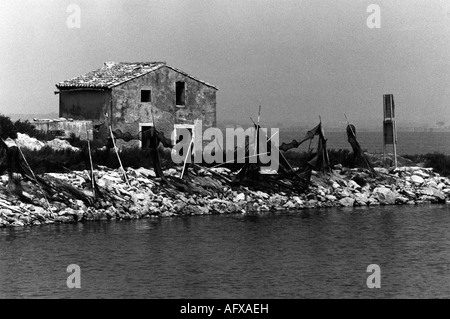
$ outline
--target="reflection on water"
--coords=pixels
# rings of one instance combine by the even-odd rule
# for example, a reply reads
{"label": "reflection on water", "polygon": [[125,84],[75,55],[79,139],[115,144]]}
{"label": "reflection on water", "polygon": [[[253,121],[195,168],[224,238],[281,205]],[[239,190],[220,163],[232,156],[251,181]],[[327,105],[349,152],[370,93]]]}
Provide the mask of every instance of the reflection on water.
{"label": "reflection on water", "polygon": [[[71,225],[52,225],[29,228],[0,229],[0,298],[257,298],[357,298],[366,297],[403,298],[450,297],[450,207],[428,206],[309,210],[249,215],[223,215],[169,218],[114,222],[93,222]],[[67,274],[66,269],[69,264],[78,264],[81,268],[81,289],[68,289],[66,285]],[[367,289],[367,267],[370,263],[381,266],[381,289]]]}

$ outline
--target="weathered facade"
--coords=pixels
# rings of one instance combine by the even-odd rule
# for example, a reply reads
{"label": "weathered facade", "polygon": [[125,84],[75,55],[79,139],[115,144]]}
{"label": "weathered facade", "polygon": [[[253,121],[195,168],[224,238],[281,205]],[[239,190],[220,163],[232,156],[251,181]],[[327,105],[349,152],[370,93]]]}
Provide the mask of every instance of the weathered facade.
{"label": "weathered facade", "polygon": [[216,125],[216,87],[161,62],[139,63],[107,63],[102,68],[73,79],[56,84],[60,98],[59,116],[76,120],[91,120],[96,128],[93,135],[95,139],[105,140],[109,133],[109,127],[136,135],[150,126],[154,126],[169,138],[175,127],[184,127],[191,128],[195,120],[202,120],[203,129]]}

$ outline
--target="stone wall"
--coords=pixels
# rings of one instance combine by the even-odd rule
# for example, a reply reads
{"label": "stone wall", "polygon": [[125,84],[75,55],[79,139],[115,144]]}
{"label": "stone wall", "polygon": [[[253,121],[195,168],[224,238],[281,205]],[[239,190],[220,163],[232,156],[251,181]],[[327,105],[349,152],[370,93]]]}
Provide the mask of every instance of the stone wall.
{"label": "stone wall", "polygon": [[59,120],[45,121],[37,121],[32,121],[31,124],[35,126],[37,130],[44,131],[42,132],[61,130],[65,132],[65,137],[69,137],[72,132],[81,139],[85,140],[89,138],[91,141],[93,138],[93,121],[63,121]]}
{"label": "stone wall", "polygon": [[[123,132],[128,132],[134,135],[139,133],[139,123],[154,123],[157,129],[163,131],[166,137],[170,137],[175,124],[193,124],[196,119],[202,120],[203,129],[216,126],[216,89],[169,67],[165,66],[159,69],[126,82],[110,89],[101,90],[87,89],[60,89],[60,116],[77,120],[91,120],[93,125],[98,127],[94,132],[94,138],[106,143],[106,139],[109,135],[109,124],[114,130],[119,129]],[[185,81],[185,106],[176,106],[176,81]],[[151,102],[141,102],[141,90],[151,90]]]}
{"label": "stone wall", "polygon": [[[216,126],[216,89],[193,79],[168,67],[163,67],[148,74],[127,82],[112,89],[112,121],[114,129],[119,129],[123,132],[129,132],[136,135],[139,131],[139,123],[153,123],[153,118],[157,129],[162,130],[168,138],[173,130],[174,124],[193,124],[196,119],[202,120],[204,129],[212,126]],[[185,81],[185,105],[182,107],[176,106],[176,94],[175,83],[178,81]],[[141,102],[141,89],[151,90],[151,102]]]}

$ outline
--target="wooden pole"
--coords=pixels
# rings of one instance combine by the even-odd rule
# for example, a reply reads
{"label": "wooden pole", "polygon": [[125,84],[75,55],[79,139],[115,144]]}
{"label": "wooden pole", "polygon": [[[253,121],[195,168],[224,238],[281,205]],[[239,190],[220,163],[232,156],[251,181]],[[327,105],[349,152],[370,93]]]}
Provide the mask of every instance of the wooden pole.
{"label": "wooden pole", "polygon": [[14,141],[24,161],[31,173],[41,192],[42,193],[47,205],[50,212],[53,213],[52,208],[51,210],[50,204],[48,200],[42,187],[38,181],[36,176],[34,172],[31,168],[26,159],[19,145],[15,139]]}
{"label": "wooden pole", "polygon": [[194,139],[194,137],[192,136],[187,152],[184,162],[181,176],[181,180],[183,178],[185,171],[187,159],[190,154],[191,147],[193,143]]}
{"label": "wooden pole", "polygon": [[395,120],[393,120],[393,139],[394,157],[394,165],[396,169],[397,167],[397,152],[396,148],[397,140],[396,142],[397,137],[396,126]]}
{"label": "wooden pole", "polygon": [[88,144],[88,150],[90,163],[91,173],[91,180],[93,196],[95,197],[95,189],[94,172],[93,164],[92,160],[91,151],[89,138],[89,136],[87,140]]}
{"label": "wooden pole", "polygon": [[261,105],[259,105],[258,116],[257,120],[257,124],[256,128],[254,144],[255,144],[254,150],[254,154],[255,156],[258,152],[257,147],[258,149],[259,129],[260,119],[261,109]]}
{"label": "wooden pole", "polygon": [[129,182],[125,171],[122,164],[120,157],[118,153],[118,150],[115,142],[114,137],[111,126],[110,127],[110,133],[114,147],[115,152],[117,156],[120,166],[121,169],[125,180],[128,186],[131,187],[130,183]]}

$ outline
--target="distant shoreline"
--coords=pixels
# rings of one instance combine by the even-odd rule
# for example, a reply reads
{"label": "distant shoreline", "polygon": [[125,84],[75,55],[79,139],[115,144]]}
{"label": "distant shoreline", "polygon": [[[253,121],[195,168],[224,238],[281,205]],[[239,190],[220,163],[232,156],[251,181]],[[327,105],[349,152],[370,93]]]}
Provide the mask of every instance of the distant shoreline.
{"label": "distant shoreline", "polygon": [[[398,126],[398,132],[418,132],[431,133],[450,132],[450,127],[440,128],[442,127],[429,127],[433,124],[422,126],[417,126],[418,124],[413,124],[409,127],[405,127],[405,123],[397,122]],[[303,122],[297,125],[290,122],[287,126],[278,125],[284,123],[281,119],[280,121],[269,121],[271,122],[264,121],[266,127],[277,127],[283,131],[307,131],[315,125],[311,121],[311,125]],[[4,114],[9,117],[14,121],[20,120],[24,121],[27,120],[31,121],[33,118],[46,119],[55,119],[59,118],[58,112],[51,112],[47,113],[17,114]],[[226,120],[218,120],[217,128],[236,127],[251,127],[251,122],[243,124],[236,121]],[[324,122],[324,128],[326,132],[340,132],[345,130],[346,123],[341,127],[334,123],[328,126]],[[376,127],[364,128],[364,126],[360,126],[356,123],[352,123],[356,125],[359,132],[382,132],[382,127]]]}

